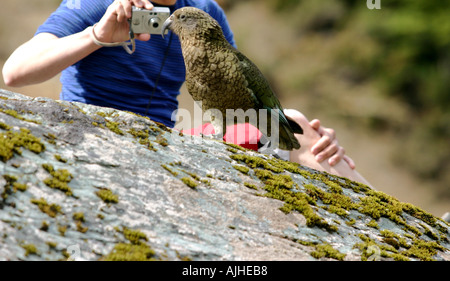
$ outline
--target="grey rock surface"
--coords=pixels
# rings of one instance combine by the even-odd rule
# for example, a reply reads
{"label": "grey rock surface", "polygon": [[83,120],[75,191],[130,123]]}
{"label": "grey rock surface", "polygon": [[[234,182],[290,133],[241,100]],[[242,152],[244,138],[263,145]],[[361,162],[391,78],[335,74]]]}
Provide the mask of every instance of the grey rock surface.
{"label": "grey rock surface", "polygon": [[83,104],[28,97],[0,89],[0,260],[131,260],[146,259],[169,260],[425,260],[450,260],[449,224],[416,207],[354,182],[217,141],[182,135],[148,119],[131,113]]}

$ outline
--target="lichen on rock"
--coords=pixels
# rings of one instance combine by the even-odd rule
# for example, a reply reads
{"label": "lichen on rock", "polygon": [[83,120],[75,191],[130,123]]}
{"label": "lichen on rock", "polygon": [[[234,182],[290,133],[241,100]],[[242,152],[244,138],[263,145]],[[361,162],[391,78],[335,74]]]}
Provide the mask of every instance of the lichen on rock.
{"label": "lichen on rock", "polygon": [[362,184],[218,141],[183,135],[145,117],[114,109],[41,98],[31,98],[0,89],[0,169],[2,173],[0,180],[0,260],[324,260],[450,260],[450,225],[412,204],[401,202],[387,194],[373,190]]}

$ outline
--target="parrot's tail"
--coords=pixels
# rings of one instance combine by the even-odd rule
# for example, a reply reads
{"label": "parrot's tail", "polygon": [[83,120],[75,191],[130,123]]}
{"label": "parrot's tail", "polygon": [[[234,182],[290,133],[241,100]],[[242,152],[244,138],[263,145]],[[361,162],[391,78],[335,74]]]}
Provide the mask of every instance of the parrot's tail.
{"label": "parrot's tail", "polygon": [[283,150],[288,150],[299,149],[300,145],[297,139],[294,134],[294,133],[298,133],[302,134],[303,132],[302,128],[297,124],[296,128],[294,129],[298,129],[295,132],[291,126],[284,124],[280,124],[279,131],[279,148]]}
{"label": "parrot's tail", "polygon": [[[287,118],[281,111],[277,111],[279,115],[276,122],[278,129],[271,128],[272,120],[271,116],[269,114],[268,119],[269,119],[267,128],[266,130],[259,128],[264,135],[268,136],[272,143],[272,145],[277,146],[277,148],[284,150],[291,150],[300,148],[300,144],[294,134],[295,133],[299,134],[303,134],[303,130],[299,124],[294,121]],[[272,133],[277,133],[277,136],[273,135]],[[276,136],[278,139],[275,139]]]}

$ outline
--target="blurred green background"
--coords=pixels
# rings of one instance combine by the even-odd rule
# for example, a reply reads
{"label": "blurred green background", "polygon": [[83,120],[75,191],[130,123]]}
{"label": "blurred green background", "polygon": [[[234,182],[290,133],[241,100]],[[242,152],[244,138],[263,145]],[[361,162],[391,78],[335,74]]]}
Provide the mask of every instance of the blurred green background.
{"label": "blurred green background", "polygon": [[[402,201],[413,203],[439,216],[450,209],[450,5],[450,1],[412,0],[381,0],[381,10],[369,10],[365,1],[347,0],[219,0],[219,4],[225,9],[239,48],[244,53],[257,64],[269,80],[285,108],[297,108],[310,119],[319,118],[324,126],[334,128],[340,143],[356,162],[358,171],[370,181],[377,189],[397,197]],[[0,12],[0,62],[1,66],[14,49],[32,37],[36,29],[59,4],[59,0],[43,0],[23,1],[3,0]],[[20,88],[7,88],[1,80],[0,87],[31,96],[45,96],[57,99],[61,88],[57,77],[44,83]],[[180,99],[180,107],[193,110],[193,101],[184,89]]]}

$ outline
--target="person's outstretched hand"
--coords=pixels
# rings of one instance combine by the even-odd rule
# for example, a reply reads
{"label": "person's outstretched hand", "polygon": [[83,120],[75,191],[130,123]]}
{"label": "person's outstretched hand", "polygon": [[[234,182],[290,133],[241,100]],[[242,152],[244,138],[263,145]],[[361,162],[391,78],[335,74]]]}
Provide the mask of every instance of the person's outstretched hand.
{"label": "person's outstretched hand", "polygon": [[352,169],[355,169],[355,164],[353,160],[345,154],[345,149],[339,145],[337,140],[335,131],[334,129],[322,127],[319,119],[315,119],[310,122],[311,127],[318,132],[321,137],[311,148],[311,152],[315,157],[318,162],[321,162],[328,158],[328,163],[332,166],[336,165],[340,160],[346,161]]}

